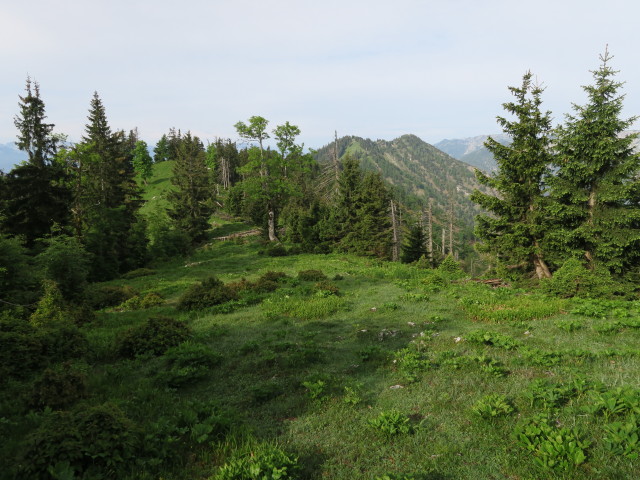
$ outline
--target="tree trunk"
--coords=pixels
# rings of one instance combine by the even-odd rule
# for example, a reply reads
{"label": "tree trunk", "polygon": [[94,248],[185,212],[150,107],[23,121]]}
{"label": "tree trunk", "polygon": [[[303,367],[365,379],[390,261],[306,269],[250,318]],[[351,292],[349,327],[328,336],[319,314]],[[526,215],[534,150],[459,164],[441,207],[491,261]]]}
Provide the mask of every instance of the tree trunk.
{"label": "tree trunk", "polygon": [[428,204],[427,218],[428,224],[428,231],[427,246],[428,258],[430,266],[433,267],[434,262],[433,249],[433,229],[432,204],[432,200],[430,197]]}
{"label": "tree trunk", "polygon": [[391,200],[390,203],[391,208],[392,224],[393,235],[392,256],[392,261],[396,262],[399,261],[399,241],[398,224],[395,201]]}
{"label": "tree trunk", "polygon": [[268,231],[269,241],[271,242],[275,242],[279,241],[276,235],[275,214],[275,212],[273,208],[269,208],[268,215]]}

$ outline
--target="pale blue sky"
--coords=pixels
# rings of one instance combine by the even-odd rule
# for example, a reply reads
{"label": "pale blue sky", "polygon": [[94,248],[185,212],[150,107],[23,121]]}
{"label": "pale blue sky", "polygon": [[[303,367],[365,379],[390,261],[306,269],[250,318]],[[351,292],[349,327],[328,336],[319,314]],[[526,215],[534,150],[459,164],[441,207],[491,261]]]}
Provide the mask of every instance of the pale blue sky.
{"label": "pale blue sky", "polygon": [[511,100],[506,86],[519,85],[523,74],[530,69],[547,88],[542,99],[558,124],[573,102],[583,104],[586,96],[579,86],[592,82],[589,71],[599,67],[598,56],[608,43],[626,95],[626,116],[640,114],[640,64],[638,60],[640,3],[627,0],[536,0],[451,0],[429,1],[405,0],[181,0],[33,0],[26,2],[0,0],[0,143],[15,141],[14,117],[27,74],[39,82],[50,122],[74,141],[81,136],[93,90],[99,91],[113,129],[138,127],[141,137],[151,143],[173,126],[211,140],[218,136],[236,138],[233,124],[256,114],[268,118],[273,126],[288,121],[299,126],[306,146],[319,147],[331,140],[334,132],[388,140],[410,132],[429,142],[500,132],[494,118],[502,113],[501,103]]}

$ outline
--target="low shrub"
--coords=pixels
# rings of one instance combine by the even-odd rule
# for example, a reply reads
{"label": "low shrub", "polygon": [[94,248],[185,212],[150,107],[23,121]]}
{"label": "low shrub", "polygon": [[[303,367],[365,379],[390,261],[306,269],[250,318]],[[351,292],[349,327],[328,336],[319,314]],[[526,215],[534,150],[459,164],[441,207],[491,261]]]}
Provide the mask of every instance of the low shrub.
{"label": "low shrub", "polygon": [[35,327],[25,320],[11,317],[0,318],[0,384],[9,379],[14,378],[23,378],[27,376],[42,365],[45,360],[43,349],[42,338],[38,335]]}
{"label": "low shrub", "polygon": [[95,285],[95,284],[88,287],[85,292],[86,303],[93,309],[101,309],[109,307],[113,307],[121,304],[127,300],[139,294],[135,289],[129,286],[101,285]]}
{"label": "low shrub", "polygon": [[607,270],[601,270],[591,271],[584,266],[581,261],[575,258],[571,258],[564,263],[554,274],[550,279],[544,279],[541,283],[541,288],[545,293],[563,298],[577,297],[588,298],[611,298],[622,293],[623,286],[616,283]]}
{"label": "low shrub", "polygon": [[126,279],[130,279],[153,275],[156,274],[156,271],[152,269],[146,268],[137,268],[139,269],[132,270],[122,275],[121,278]]}
{"label": "low shrub", "polygon": [[167,350],[164,355],[164,370],[159,373],[158,378],[160,382],[174,388],[195,383],[206,377],[209,373],[210,369],[219,364],[222,359],[221,355],[213,351],[205,345],[187,341],[180,344]]}
{"label": "low shrub", "polygon": [[41,376],[34,382],[30,400],[30,406],[36,408],[41,409],[45,407],[50,407],[54,409],[62,409],[70,406],[86,395],[86,365],[74,364],[68,361],[49,368],[45,369]]}
{"label": "low shrub", "polygon": [[171,348],[176,346],[190,338],[191,334],[190,328],[184,323],[169,317],[160,317],[149,318],[145,324],[127,330],[120,338],[118,344],[119,355],[130,358],[143,354],[161,355]]}
{"label": "low shrub", "polygon": [[114,404],[106,403],[101,405],[78,409],[72,412],[59,411],[46,416],[42,424],[27,437],[22,455],[17,467],[18,478],[41,479],[52,479],[50,472],[64,470],[68,478],[123,478],[135,463],[139,440],[139,433],[134,423]]}
{"label": "low shrub", "polygon": [[137,295],[129,299],[116,307],[114,308],[118,311],[130,311],[150,308],[156,306],[164,304],[165,300],[158,294],[154,292],[151,292],[143,296]]}
{"label": "low shrub", "polygon": [[239,298],[235,290],[228,287],[216,277],[212,276],[200,283],[190,286],[180,298],[176,307],[180,310],[192,310],[201,309],[222,304]]}
{"label": "low shrub", "polygon": [[312,269],[307,270],[303,270],[298,272],[297,278],[302,281],[308,281],[319,282],[327,279],[326,275],[320,270]]}

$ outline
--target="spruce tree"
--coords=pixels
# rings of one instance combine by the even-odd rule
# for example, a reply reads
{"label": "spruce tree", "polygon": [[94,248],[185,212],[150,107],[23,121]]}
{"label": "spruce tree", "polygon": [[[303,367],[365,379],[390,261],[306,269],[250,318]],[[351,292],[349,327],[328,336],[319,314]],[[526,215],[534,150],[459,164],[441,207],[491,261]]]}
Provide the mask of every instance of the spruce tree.
{"label": "spruce tree", "polygon": [[622,84],[614,79],[616,72],[608,65],[612,57],[606,52],[600,56],[601,64],[598,70],[592,72],[594,84],[583,87],[589,99],[584,106],[573,105],[575,114],[567,116],[566,123],[557,131],[557,173],[551,181],[551,195],[554,200],[553,215],[558,221],[551,239],[559,264],[568,258],[580,258],[592,270],[605,266],[611,273],[621,274],[639,265],[640,257],[640,183],[638,176],[640,165],[640,156],[634,152],[633,142],[637,135],[624,136],[623,132],[632,124],[635,118],[621,119],[624,96],[618,93]]}
{"label": "spruce tree", "polygon": [[132,163],[134,170],[140,177],[146,186],[147,180],[153,175],[153,160],[148,151],[147,143],[139,139],[135,145],[132,155]]}
{"label": "spruce tree", "polygon": [[500,116],[496,119],[502,128],[511,138],[511,144],[503,145],[490,137],[484,145],[493,155],[498,165],[498,171],[493,177],[476,170],[478,181],[492,188],[497,194],[482,193],[476,190],[470,198],[491,214],[478,215],[476,222],[476,234],[482,243],[478,249],[495,255],[498,263],[511,268],[519,268],[525,271],[534,270],[539,278],[551,277],[550,271],[542,249],[545,235],[545,212],[544,180],[552,160],[550,149],[551,113],[541,111],[541,87],[532,83],[532,74],[528,72],[524,75],[521,87],[508,87],[516,101],[503,103],[504,109],[515,117],[512,121]]}
{"label": "spruce tree", "polygon": [[210,176],[205,161],[205,149],[199,138],[188,132],[182,138],[177,151],[177,156],[173,170],[173,176],[171,180],[176,189],[169,192],[168,197],[171,207],[168,213],[176,228],[186,233],[194,244],[201,242],[206,238],[206,231],[209,227],[208,221],[212,212],[213,192],[210,182]]}
{"label": "spruce tree", "polygon": [[426,245],[426,241],[427,239],[423,228],[420,223],[415,223],[409,227],[405,242],[402,248],[401,262],[406,263],[411,263],[417,261],[422,257],[428,257],[428,251]]}
{"label": "spruce tree", "polygon": [[38,82],[33,82],[33,90],[31,80],[28,76],[26,83],[26,96],[20,96],[19,114],[14,117],[14,124],[18,130],[17,147],[28,154],[28,162],[37,167],[43,167],[49,163],[57,151],[58,138],[52,133],[54,125],[45,122],[46,116],[44,103],[40,96],[39,86]]}
{"label": "spruce tree", "polygon": [[159,141],[157,143],[154,149],[154,155],[153,159],[155,163],[157,163],[168,160],[170,153],[169,142],[166,134],[163,134]]}

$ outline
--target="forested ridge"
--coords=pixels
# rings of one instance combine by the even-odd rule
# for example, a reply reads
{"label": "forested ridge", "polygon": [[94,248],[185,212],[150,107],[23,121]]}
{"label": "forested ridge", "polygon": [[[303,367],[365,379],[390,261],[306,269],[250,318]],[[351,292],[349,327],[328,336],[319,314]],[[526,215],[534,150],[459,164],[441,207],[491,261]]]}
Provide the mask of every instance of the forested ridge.
{"label": "forested ridge", "polygon": [[485,141],[499,168],[492,174],[476,170],[409,134],[390,141],[345,136],[312,153],[299,142],[300,128],[288,122],[274,126],[261,115],[234,123],[238,139],[201,139],[187,130],[171,128],[151,150],[136,130],[112,129],[104,102],[96,92],[90,100],[84,136],[73,144],[49,122],[38,82],[28,79],[15,116],[18,146],[29,159],[0,176],[0,432],[6,443],[0,452],[0,478],[84,479],[137,478],[283,479],[288,478],[446,479],[451,478],[628,478],[640,468],[638,357],[640,246],[640,157],[634,150],[635,135],[624,135],[636,118],[622,118],[624,96],[606,51],[581,104],[556,128],[543,105],[544,90],[525,72],[520,86],[510,87],[498,123],[511,142]]}

